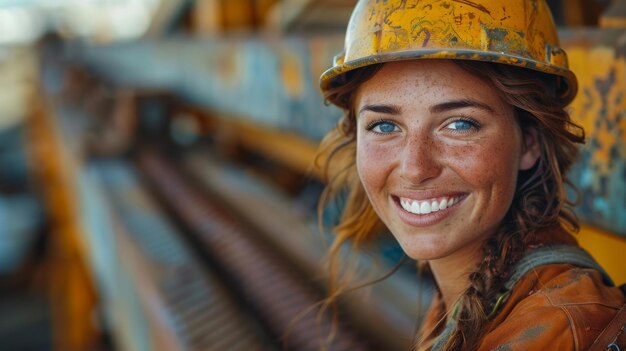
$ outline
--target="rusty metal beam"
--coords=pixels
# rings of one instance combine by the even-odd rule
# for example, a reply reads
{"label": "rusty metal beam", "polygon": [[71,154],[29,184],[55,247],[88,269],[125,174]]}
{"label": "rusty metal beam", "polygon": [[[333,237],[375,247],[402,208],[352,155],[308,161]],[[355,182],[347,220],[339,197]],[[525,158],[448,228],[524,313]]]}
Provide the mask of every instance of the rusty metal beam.
{"label": "rusty metal beam", "polygon": [[97,349],[100,339],[100,333],[93,319],[98,301],[97,294],[88,264],[88,252],[82,239],[84,235],[76,194],[74,174],[76,167],[62,141],[50,112],[43,101],[37,101],[34,105],[32,113],[28,120],[29,137],[31,156],[36,166],[35,173],[42,186],[51,228],[49,270],[50,297],[52,301],[54,349],[60,351],[80,351]]}

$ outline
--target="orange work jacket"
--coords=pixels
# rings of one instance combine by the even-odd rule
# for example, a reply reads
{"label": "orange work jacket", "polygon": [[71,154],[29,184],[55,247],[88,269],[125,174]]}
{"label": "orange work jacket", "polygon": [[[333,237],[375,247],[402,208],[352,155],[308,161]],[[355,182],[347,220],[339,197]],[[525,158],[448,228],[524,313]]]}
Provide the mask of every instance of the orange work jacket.
{"label": "orange work jacket", "polygon": [[[624,294],[617,288],[606,285],[600,272],[594,269],[584,268],[569,264],[548,264],[536,268],[527,273],[514,285],[506,302],[486,328],[486,332],[479,344],[478,350],[524,351],[529,350],[587,350],[615,316],[626,301]],[[538,234],[538,242],[553,244],[562,244],[577,245],[572,236],[559,227]],[[444,311],[436,296],[435,301],[429,310],[423,324],[423,329],[432,328],[442,319]]]}

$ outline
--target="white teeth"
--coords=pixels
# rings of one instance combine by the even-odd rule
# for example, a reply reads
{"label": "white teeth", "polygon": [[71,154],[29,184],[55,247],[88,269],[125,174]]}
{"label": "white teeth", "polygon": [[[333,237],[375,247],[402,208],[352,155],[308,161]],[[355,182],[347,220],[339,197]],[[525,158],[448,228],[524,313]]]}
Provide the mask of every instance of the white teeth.
{"label": "white teeth", "polygon": [[447,199],[444,198],[440,203],[439,206],[439,210],[443,210],[447,208]]}
{"label": "white teeth", "polygon": [[403,198],[400,199],[400,203],[403,209],[414,214],[428,214],[434,212],[440,211],[452,206],[460,201],[460,195],[459,197],[449,198],[441,198],[437,200],[420,201]]}
{"label": "white teeth", "polygon": [[431,208],[431,212],[434,212],[439,211],[439,205],[437,201],[435,200],[433,201],[432,202],[430,206]]}
{"label": "white teeth", "polygon": [[420,214],[421,213],[420,208],[420,206],[418,202],[417,201],[413,201],[411,207],[410,212],[412,212],[416,214]]}

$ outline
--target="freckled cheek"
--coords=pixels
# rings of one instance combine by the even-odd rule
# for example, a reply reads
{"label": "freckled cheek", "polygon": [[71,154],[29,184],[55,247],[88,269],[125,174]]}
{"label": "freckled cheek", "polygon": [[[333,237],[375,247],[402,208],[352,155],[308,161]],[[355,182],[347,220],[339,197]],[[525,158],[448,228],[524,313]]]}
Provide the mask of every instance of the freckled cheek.
{"label": "freckled cheek", "polygon": [[516,176],[518,171],[517,160],[515,149],[508,146],[497,143],[484,143],[447,148],[448,152],[446,152],[447,164],[451,165],[467,182],[481,187],[486,186],[494,188],[499,188],[501,190],[493,189],[499,192],[503,191],[508,192],[515,183]]}
{"label": "freckled cheek", "polygon": [[396,154],[392,148],[375,143],[364,141],[357,144],[356,160],[358,173],[361,180],[366,189],[370,189],[384,186],[391,162]]}

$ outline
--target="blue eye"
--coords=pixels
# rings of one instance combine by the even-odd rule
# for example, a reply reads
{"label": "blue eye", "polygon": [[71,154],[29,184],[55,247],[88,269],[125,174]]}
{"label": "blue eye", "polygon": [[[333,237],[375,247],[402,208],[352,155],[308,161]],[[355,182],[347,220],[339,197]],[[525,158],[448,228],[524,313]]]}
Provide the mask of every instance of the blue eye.
{"label": "blue eye", "polygon": [[391,133],[397,131],[398,128],[394,123],[386,121],[380,121],[370,124],[367,128],[367,130],[382,134],[386,134]]}
{"label": "blue eye", "polygon": [[450,129],[457,131],[467,131],[477,127],[476,123],[473,122],[468,120],[456,120],[446,126],[449,130]]}

